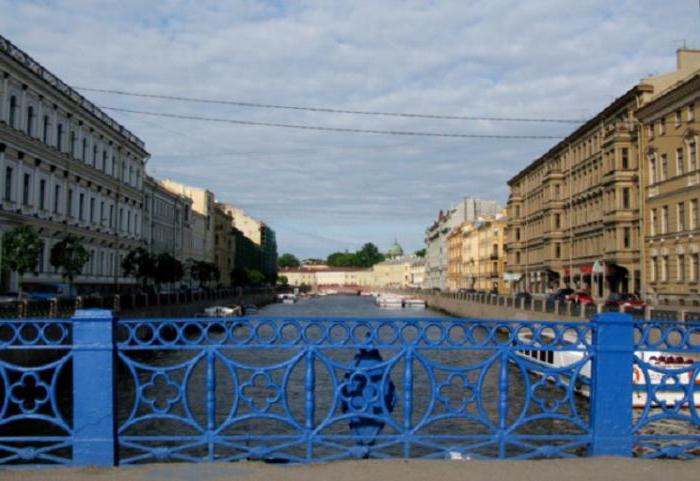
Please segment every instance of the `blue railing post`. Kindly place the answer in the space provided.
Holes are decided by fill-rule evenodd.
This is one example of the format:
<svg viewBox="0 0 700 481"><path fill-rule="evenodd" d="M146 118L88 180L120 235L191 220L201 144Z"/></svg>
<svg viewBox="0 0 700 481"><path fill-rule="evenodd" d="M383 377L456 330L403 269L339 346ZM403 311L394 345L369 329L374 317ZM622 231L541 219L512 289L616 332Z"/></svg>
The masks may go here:
<svg viewBox="0 0 700 481"><path fill-rule="evenodd" d="M633 385L632 381L634 346L634 321L631 315L620 313L605 313L594 316L593 322L593 356L591 374L591 421L592 437L591 454L595 456L631 456L633 444L632 433L633 409Z"/></svg>
<svg viewBox="0 0 700 481"><path fill-rule="evenodd" d="M72 319L73 329L73 465L86 465L113 466L116 462L114 382L114 317L111 311L100 309L82 309L76 311Z"/></svg>

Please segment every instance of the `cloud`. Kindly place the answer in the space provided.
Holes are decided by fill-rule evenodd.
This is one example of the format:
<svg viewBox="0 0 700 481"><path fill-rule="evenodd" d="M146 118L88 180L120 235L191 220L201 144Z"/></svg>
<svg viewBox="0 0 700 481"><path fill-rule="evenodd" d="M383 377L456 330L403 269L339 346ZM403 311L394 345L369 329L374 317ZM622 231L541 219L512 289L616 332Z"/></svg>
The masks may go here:
<svg viewBox="0 0 700 481"><path fill-rule="evenodd" d="M64 0L0 0L0 31L70 84L163 94L361 110L520 117L584 118L593 115L647 74L672 70L675 50L684 36L690 45L697 42L697 6L693 2L641 0L601 1L512 0L306 2L270 1L168 0L159 2ZM438 212L467 194L506 201L506 180L552 146L553 142L392 137L364 134L330 133L216 124L114 113L114 117L145 140L150 153L149 171L159 177L169 177L212 189L220 200L237 203L276 228L281 250L314 257L373 241L386 249L396 235L408 251L421 247L424 229ZM350 128L496 134L566 135L571 125L455 121L358 116L168 102L89 93L88 97L101 105L195 115Z"/></svg>

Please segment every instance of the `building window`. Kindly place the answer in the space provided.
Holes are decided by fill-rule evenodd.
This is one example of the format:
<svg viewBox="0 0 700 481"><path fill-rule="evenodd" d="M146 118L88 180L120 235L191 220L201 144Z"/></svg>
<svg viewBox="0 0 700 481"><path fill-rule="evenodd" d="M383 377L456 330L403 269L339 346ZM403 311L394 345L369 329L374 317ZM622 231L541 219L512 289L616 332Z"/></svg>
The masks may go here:
<svg viewBox="0 0 700 481"><path fill-rule="evenodd" d="M663 206L661 212L661 223L660 234L666 234L668 231L668 206Z"/></svg>
<svg viewBox="0 0 700 481"><path fill-rule="evenodd" d="M687 110L687 114L688 122L694 122L695 120L695 108L694 103L692 103L688 105Z"/></svg>
<svg viewBox="0 0 700 481"><path fill-rule="evenodd" d="M106 202L102 201L100 203L100 214L99 221L100 225L104 225L105 217L104 213L105 207L105 203Z"/></svg>
<svg viewBox="0 0 700 481"><path fill-rule="evenodd" d="M623 246L626 250L627 249L631 248L631 228L629 227L624 227L623 230Z"/></svg>
<svg viewBox="0 0 700 481"><path fill-rule="evenodd" d="M54 188L54 197L53 208L53 212L57 214L59 213L60 193L60 187L61 186L57 185Z"/></svg>
<svg viewBox="0 0 700 481"><path fill-rule="evenodd" d="M696 282L700 281L700 254L691 254L691 281Z"/></svg>
<svg viewBox="0 0 700 481"><path fill-rule="evenodd" d="M106 171L107 161L107 151L105 150L103 150L102 161L101 169L104 173Z"/></svg>
<svg viewBox="0 0 700 481"><path fill-rule="evenodd" d="M89 211L89 219L91 223L95 223L95 198L91 196L90 200Z"/></svg>
<svg viewBox="0 0 700 481"><path fill-rule="evenodd" d="M15 95L11 95L9 102L9 123L10 127L16 128L17 114L17 100Z"/></svg>
<svg viewBox="0 0 700 481"><path fill-rule="evenodd" d="M557 213L554 217L555 221L555 229L560 229L561 225L561 215Z"/></svg>
<svg viewBox="0 0 700 481"><path fill-rule="evenodd" d="M26 207L30 205L31 183L31 175L25 173L23 180L23 203Z"/></svg>
<svg viewBox="0 0 700 481"><path fill-rule="evenodd" d="M662 153L661 158L660 180L663 181L667 179L668 177L668 162L667 155Z"/></svg>
<svg viewBox="0 0 700 481"><path fill-rule="evenodd" d="M622 148L621 151L621 164L623 169L628 169L629 167L629 152L628 148Z"/></svg>
<svg viewBox="0 0 700 481"><path fill-rule="evenodd" d="M656 264L657 266L657 258L652 256L650 264L649 277L651 282L655 282L657 279Z"/></svg>
<svg viewBox="0 0 700 481"><path fill-rule="evenodd" d="M63 151L63 125L60 123L57 124L56 141L56 146L59 151Z"/></svg>
<svg viewBox="0 0 700 481"><path fill-rule="evenodd" d="M685 206L684 202L681 202L677 204L677 219L678 231L684 231L686 227L685 224Z"/></svg>
<svg viewBox="0 0 700 481"><path fill-rule="evenodd" d="M50 126L50 120L48 115L44 115L43 119L42 134L42 139L43 143L48 144L48 137Z"/></svg>
<svg viewBox="0 0 700 481"><path fill-rule="evenodd" d="M622 206L625 210L630 208L630 189L628 188L623 188L622 191Z"/></svg>
<svg viewBox="0 0 700 481"><path fill-rule="evenodd" d="M700 222L699 199L693 199L690 203L690 215L689 228L692 230L700 228Z"/></svg>
<svg viewBox="0 0 700 481"><path fill-rule="evenodd" d="M77 136L75 132L76 131L71 131L70 136L70 152L71 158L75 158L76 154L76 150Z"/></svg>
<svg viewBox="0 0 700 481"><path fill-rule="evenodd" d="M555 184L554 187L554 196L555 200L559 200L560 198L560 186L559 184Z"/></svg>
<svg viewBox="0 0 700 481"><path fill-rule="evenodd" d="M33 106L29 106L27 109L26 130L26 132L28 136L32 136L33 134L34 128L33 130L35 117L34 110Z"/></svg>
<svg viewBox="0 0 700 481"><path fill-rule="evenodd" d="M668 256L664 256L662 257L661 258L661 266L660 273L661 281L663 282L667 282L668 280Z"/></svg>
<svg viewBox="0 0 700 481"><path fill-rule="evenodd" d="M681 110L676 110L674 116L674 123L675 127L679 127L681 124Z"/></svg>
<svg viewBox="0 0 700 481"><path fill-rule="evenodd" d="M520 264L521 262L521 256L520 252L516 252L515 257L516 255L516 264Z"/></svg>
<svg viewBox="0 0 700 481"><path fill-rule="evenodd" d="M82 142L81 160L85 163L87 162L87 139L83 137Z"/></svg>
<svg viewBox="0 0 700 481"><path fill-rule="evenodd" d="M110 228L113 228L113 215L114 207L115 206L111 205L109 207L109 224L108 224Z"/></svg>
<svg viewBox="0 0 700 481"><path fill-rule="evenodd" d="M558 242L556 245L555 243L555 257L556 259L560 259L561 257L561 246Z"/></svg>
<svg viewBox="0 0 700 481"><path fill-rule="evenodd" d="M649 230L650 235L652 236L656 235L657 214L657 210L655 209L651 209L650 213Z"/></svg>
<svg viewBox="0 0 700 481"><path fill-rule="evenodd" d="M78 216L80 221L84 221L84 194L80 192L79 197L79 214Z"/></svg>
<svg viewBox="0 0 700 481"><path fill-rule="evenodd" d="M653 185L656 181L657 175L656 162L656 158L655 154L654 154L649 157L649 183Z"/></svg>
<svg viewBox="0 0 700 481"><path fill-rule="evenodd" d="M665 118L662 118L658 120L658 129L659 135L665 135L666 131L665 122Z"/></svg>
<svg viewBox="0 0 700 481"><path fill-rule="evenodd" d="M46 207L45 203L46 191L46 182L44 179L40 179L39 184L39 208L44 211Z"/></svg>
<svg viewBox="0 0 700 481"><path fill-rule="evenodd" d="M67 215L72 217L73 215L73 191L72 189L68 189L67 193L66 204L66 213Z"/></svg>
<svg viewBox="0 0 700 481"><path fill-rule="evenodd" d="M689 171L693 171L697 169L697 150L696 143L697 142L693 141L689 143Z"/></svg>
<svg viewBox="0 0 700 481"><path fill-rule="evenodd" d="M654 127L653 123L647 126L647 132L649 139L653 139L654 137Z"/></svg>
<svg viewBox="0 0 700 481"><path fill-rule="evenodd" d="M677 256L677 281L680 282L684 282L685 280L686 267L685 264L685 256L681 254Z"/></svg>
<svg viewBox="0 0 700 481"><path fill-rule="evenodd" d="M682 175L684 172L684 161L683 148L677 148L676 151L676 171L677 175Z"/></svg>
<svg viewBox="0 0 700 481"><path fill-rule="evenodd" d="M92 165L93 167L97 167L97 154L98 150L96 142L93 146Z"/></svg>
<svg viewBox="0 0 700 481"><path fill-rule="evenodd" d="M13 170L12 167L6 167L5 172L4 198L5 201L11 201L12 199Z"/></svg>
<svg viewBox="0 0 700 481"><path fill-rule="evenodd" d="M521 237L521 235L520 228L516 228L515 233L515 237L516 241L519 241Z"/></svg>

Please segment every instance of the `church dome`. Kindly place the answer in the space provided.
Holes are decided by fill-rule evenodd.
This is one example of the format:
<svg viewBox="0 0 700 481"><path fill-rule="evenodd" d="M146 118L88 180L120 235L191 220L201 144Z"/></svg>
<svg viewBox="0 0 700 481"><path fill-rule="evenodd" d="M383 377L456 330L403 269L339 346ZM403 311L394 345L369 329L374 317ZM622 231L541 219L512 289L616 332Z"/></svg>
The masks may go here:
<svg viewBox="0 0 700 481"><path fill-rule="evenodd" d="M402 248L400 244L396 241L394 243L389 249L386 254L388 258L394 258L403 256L404 253Z"/></svg>

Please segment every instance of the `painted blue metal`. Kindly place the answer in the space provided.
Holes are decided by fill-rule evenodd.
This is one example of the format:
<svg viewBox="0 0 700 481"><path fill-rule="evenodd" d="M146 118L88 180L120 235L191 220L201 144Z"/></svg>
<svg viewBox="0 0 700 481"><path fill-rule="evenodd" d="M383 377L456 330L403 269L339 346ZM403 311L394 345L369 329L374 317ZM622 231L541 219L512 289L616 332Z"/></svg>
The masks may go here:
<svg viewBox="0 0 700 481"><path fill-rule="evenodd" d="M73 435L73 450L72 463L78 465L86 465L113 466L116 461L115 437L114 362L114 337L113 333L114 317L110 310L96 309L76 310L72 319L73 327L73 414L74 418Z"/></svg>
<svg viewBox="0 0 700 481"><path fill-rule="evenodd" d="M594 354L592 364L591 426L592 435L591 454L598 456L627 456L632 452L633 442L631 429L633 416L632 400L633 396L632 375L634 320L631 315L620 313L609 313L593 317L594 331ZM620 369L619 366L626 366L630 369Z"/></svg>
<svg viewBox="0 0 700 481"><path fill-rule="evenodd" d="M694 381L700 374L700 323L637 321L618 313L601 314L591 322L574 323L467 319L210 318L122 320L114 324L110 312L85 310L70 321L31 319L0 322L0 464L46 463L79 464L127 464L157 461L231 461L241 459L300 462L369 457L476 458L532 458L577 456L586 454L658 457L697 457L700 453L700 421L694 399L700 388ZM673 366L652 365L643 354L659 352L694 357L695 361ZM646 378L662 382L632 385L632 367L638 367ZM646 407L632 411L631 397L641 391L646 395ZM675 392L675 401L660 400L661 392ZM590 400L577 393L590 389Z"/></svg>

